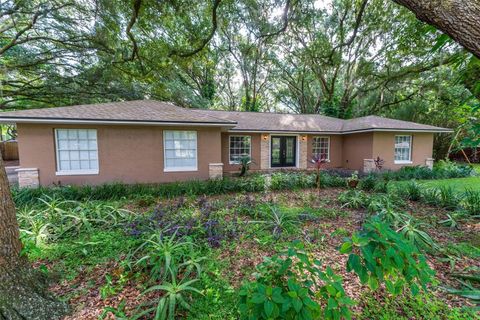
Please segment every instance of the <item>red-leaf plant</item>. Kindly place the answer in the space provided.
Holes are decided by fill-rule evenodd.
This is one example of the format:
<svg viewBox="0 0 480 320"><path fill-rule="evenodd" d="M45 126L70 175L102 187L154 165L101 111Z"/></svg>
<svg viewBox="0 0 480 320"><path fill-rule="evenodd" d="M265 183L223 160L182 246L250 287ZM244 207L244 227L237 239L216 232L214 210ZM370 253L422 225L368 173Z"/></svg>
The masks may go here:
<svg viewBox="0 0 480 320"><path fill-rule="evenodd" d="M311 162L315 165L316 173L316 184L318 191L320 188L320 183L321 177L320 172L323 168L325 164L330 162L330 160L328 159L326 154L322 153L323 154L315 154L312 159Z"/></svg>

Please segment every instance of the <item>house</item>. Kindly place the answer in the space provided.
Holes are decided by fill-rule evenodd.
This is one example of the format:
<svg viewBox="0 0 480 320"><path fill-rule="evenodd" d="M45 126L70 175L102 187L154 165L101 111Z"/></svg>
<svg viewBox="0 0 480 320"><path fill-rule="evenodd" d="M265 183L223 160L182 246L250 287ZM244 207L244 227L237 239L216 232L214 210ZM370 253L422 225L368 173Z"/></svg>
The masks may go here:
<svg viewBox="0 0 480 320"><path fill-rule="evenodd" d="M169 103L147 100L142 100L7 112L0 114L0 122L17 124L20 163L19 176L19 186L31 186L61 184L99 184L111 182L138 183L157 183L196 179L218 178L224 175L238 172L240 158L248 154L253 160L251 170L268 171L281 168L302 169L313 168L312 157L319 153L330 160L325 167L354 169L368 172L375 169L374 159L380 156L384 161L384 168L394 170L406 166L423 165L431 167L433 163L432 150L434 133L452 132L448 129L373 116L344 120L314 114L302 115L271 113L237 112L190 109L181 108Z"/></svg>

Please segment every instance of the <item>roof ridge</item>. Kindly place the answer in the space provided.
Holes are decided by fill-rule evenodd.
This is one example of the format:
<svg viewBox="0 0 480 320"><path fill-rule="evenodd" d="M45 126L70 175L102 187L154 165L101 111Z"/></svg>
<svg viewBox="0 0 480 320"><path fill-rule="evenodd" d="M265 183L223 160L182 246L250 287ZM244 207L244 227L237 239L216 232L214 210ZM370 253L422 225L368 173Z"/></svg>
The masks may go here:
<svg viewBox="0 0 480 320"><path fill-rule="evenodd" d="M267 111L269 112L259 111L239 111L235 110L235 111L231 110L227 110L207 109L194 109L197 110L203 110L209 112L221 112L236 113L240 113L261 114L270 114L283 115L304 116L318 116L322 117L336 120L345 121L345 119L338 118L321 114L315 113L289 113L275 112Z"/></svg>
<svg viewBox="0 0 480 320"><path fill-rule="evenodd" d="M227 119L223 119L218 117L215 117L207 114L203 114L206 116L210 118L223 121L227 121L233 124L237 124L239 122L231 120ZM202 109L186 108L183 109L187 109L196 113L204 113ZM182 108L182 107L175 106L175 107Z"/></svg>

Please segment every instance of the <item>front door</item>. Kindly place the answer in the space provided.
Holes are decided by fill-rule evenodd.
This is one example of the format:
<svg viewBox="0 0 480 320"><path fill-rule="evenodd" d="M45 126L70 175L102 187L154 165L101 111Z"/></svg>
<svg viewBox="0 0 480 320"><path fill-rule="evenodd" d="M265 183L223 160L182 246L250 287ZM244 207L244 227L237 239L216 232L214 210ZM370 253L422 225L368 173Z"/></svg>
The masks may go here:
<svg viewBox="0 0 480 320"><path fill-rule="evenodd" d="M271 136L271 167L292 167L296 166L296 136Z"/></svg>

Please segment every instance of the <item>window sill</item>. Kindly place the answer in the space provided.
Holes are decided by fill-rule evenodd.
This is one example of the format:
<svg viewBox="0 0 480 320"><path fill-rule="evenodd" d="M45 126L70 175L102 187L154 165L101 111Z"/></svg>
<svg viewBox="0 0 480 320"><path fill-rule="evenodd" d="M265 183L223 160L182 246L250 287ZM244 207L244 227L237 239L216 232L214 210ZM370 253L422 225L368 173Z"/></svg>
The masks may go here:
<svg viewBox="0 0 480 320"><path fill-rule="evenodd" d="M72 176L91 175L98 175L100 171L96 170L72 170L70 171L58 171L56 172L56 176Z"/></svg>
<svg viewBox="0 0 480 320"><path fill-rule="evenodd" d="M414 162L410 161L394 161L394 164L411 164Z"/></svg>
<svg viewBox="0 0 480 320"><path fill-rule="evenodd" d="M196 168L164 168L164 172L191 172L198 171L198 168L194 167Z"/></svg>

